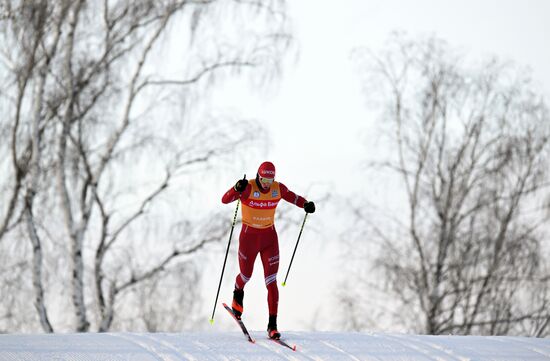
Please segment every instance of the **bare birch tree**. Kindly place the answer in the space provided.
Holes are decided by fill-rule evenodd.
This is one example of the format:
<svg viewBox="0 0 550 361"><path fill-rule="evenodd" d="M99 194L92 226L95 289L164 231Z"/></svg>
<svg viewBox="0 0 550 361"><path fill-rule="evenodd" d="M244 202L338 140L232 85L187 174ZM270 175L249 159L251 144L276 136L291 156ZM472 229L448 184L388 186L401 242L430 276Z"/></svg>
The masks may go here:
<svg viewBox="0 0 550 361"><path fill-rule="evenodd" d="M69 290L75 331L110 330L119 301L137 294L136 289L147 282L154 285L175 270L191 269L178 264L222 237L227 226L219 222L191 228L193 236L172 233L178 222L193 216L193 209L182 207L187 214L174 214L169 199L175 196L173 184L181 184L181 175L208 167L244 146L263 131L251 123L221 119L198 119L195 105L219 76L247 71L252 76L265 79L277 72L282 56L290 44L283 1L170 1L19 1L3 0L0 28L2 59L1 76L7 85L0 95L6 116L0 122L3 142L2 152L12 163L3 165L2 198L0 213L0 246L10 248L17 241L18 227L24 227L32 256L27 259L30 266L37 319L45 332L53 332L55 323L48 311L48 302L54 303L67 294L47 296L49 285ZM166 43L185 51L177 61L176 72L166 65ZM171 212L163 219L164 227L154 235L150 230L162 212ZM158 252L151 255L139 250L153 242ZM58 325L68 323L57 314ZM245 28L239 19L250 19ZM231 29L234 37L224 36Z"/></svg>
<svg viewBox="0 0 550 361"><path fill-rule="evenodd" d="M548 168L550 141L550 113L542 97L538 95L527 73L493 59L478 66L470 65L465 58L452 52L444 42L434 38L413 42L396 35L387 51L377 53L360 51L356 54L370 81L377 81L376 93L381 96L384 107L382 126L389 136L392 154L377 164L399 176L402 182L407 208L391 222L364 219L364 212L358 212L370 229L368 242L377 241L381 252L376 259L376 268L383 276L390 297L399 303L398 313L405 319L416 320L416 331L431 334L517 334L543 336L549 333L548 252L548 229L542 201L549 187Z"/></svg>

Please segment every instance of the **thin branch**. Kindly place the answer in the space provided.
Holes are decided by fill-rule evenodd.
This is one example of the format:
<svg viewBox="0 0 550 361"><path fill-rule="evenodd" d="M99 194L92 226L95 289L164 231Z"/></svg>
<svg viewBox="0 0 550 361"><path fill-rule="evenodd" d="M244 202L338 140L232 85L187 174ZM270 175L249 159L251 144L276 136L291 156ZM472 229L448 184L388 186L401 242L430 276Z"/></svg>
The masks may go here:
<svg viewBox="0 0 550 361"><path fill-rule="evenodd" d="M168 185L171 178L171 173L167 171L164 181L147 197L143 200L138 210L127 219L114 231L109 240L105 246L106 250L110 248L118 238L119 235L133 222L145 213L145 209L147 205L153 201L158 195L168 188Z"/></svg>
<svg viewBox="0 0 550 361"><path fill-rule="evenodd" d="M236 61L230 61L218 63L211 65L205 67L195 75L188 79L182 80L152 80L144 81L137 89L136 93L142 90L147 86L154 85L170 85L185 86L190 85L196 83L207 74L223 68L229 68L254 67L258 65L251 62L241 62L234 60Z"/></svg>
<svg viewBox="0 0 550 361"><path fill-rule="evenodd" d="M115 294L117 294L124 290L141 282L151 278L160 272L162 272L168 264L176 258L182 256L192 254L198 251L203 248L208 244L214 242L219 241L221 237L210 237L204 239L200 242L192 247L184 250L175 250L169 255L164 258L158 265L154 267L150 270L138 276L133 275L128 281L116 287Z"/></svg>

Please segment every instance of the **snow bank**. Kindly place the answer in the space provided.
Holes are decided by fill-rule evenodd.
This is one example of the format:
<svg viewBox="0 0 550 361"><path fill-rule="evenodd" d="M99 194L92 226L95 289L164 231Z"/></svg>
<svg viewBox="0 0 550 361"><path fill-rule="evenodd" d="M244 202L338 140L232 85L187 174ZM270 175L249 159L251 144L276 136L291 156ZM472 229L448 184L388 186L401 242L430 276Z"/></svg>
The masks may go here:
<svg viewBox="0 0 550 361"><path fill-rule="evenodd" d="M142 361L155 360L337 360L390 360L394 361L429 360L515 360L519 361L542 360L550 360L550 339L510 337L438 336L425 336L373 333L287 332L283 335L288 343L296 344L298 348L295 352L267 339L264 332L250 332L257 339L255 344L248 343L240 332L206 332L173 334L157 333L153 334L139 333L69 334L39 335L0 335L0 361L21 360L110 360Z"/></svg>

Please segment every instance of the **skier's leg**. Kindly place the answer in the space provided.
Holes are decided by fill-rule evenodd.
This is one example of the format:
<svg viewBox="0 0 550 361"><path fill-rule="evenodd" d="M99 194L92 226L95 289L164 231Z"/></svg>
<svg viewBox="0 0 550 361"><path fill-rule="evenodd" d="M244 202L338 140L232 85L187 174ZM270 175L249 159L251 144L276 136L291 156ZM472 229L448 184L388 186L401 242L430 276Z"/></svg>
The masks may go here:
<svg viewBox="0 0 550 361"><path fill-rule="evenodd" d="M278 302L279 296L276 278L279 266L279 254L278 239L276 231L273 228L272 231L267 233L262 241L267 245L261 252L261 257L264 270L265 281L268 293L268 303L269 315L268 332L270 337L275 338L279 338L280 334L277 330L277 324Z"/></svg>
<svg viewBox="0 0 550 361"><path fill-rule="evenodd" d="M243 289L245 285L250 279L252 275L255 260L258 253L258 246L257 235L250 231L247 226L243 226L243 229L240 234L239 241L238 257L240 272L236 277L235 288L239 289Z"/></svg>
<svg viewBox="0 0 550 361"><path fill-rule="evenodd" d="M238 256L240 272L236 277L235 288L233 294L233 301L232 306L234 314L239 318L240 318L243 312L244 285L250 280L253 270L255 259L258 253L258 245L257 236L248 231L248 227L244 225L240 234Z"/></svg>

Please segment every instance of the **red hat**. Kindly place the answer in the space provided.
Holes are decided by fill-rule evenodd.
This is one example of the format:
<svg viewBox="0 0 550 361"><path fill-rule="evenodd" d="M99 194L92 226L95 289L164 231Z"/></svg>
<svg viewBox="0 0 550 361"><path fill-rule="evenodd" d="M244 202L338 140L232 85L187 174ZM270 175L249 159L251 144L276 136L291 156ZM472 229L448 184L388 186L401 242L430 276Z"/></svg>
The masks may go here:
<svg viewBox="0 0 550 361"><path fill-rule="evenodd" d="M263 178L275 178L275 167L273 163L266 161L261 164L258 169L258 175Z"/></svg>

